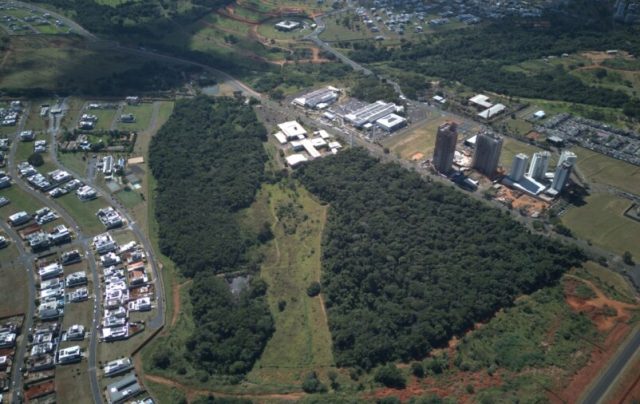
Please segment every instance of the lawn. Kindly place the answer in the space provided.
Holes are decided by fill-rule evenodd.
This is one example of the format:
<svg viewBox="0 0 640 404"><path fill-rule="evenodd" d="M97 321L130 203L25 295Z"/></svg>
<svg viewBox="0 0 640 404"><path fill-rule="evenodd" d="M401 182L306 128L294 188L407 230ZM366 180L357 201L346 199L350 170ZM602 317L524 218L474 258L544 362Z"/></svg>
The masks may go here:
<svg viewBox="0 0 640 404"><path fill-rule="evenodd" d="M306 290L312 281L319 281L321 273L321 240L328 207L320 205L304 188L298 186L293 191L283 184L264 186L260 193L248 219L259 224L266 214L270 215L275 239L269 247L261 271L261 277L269 284L268 299L275 322L276 331L268 343L261 357L248 377L249 381L263 385L290 386L294 388L300 385L297 379L303 370L325 369L333 365L333 357L331 349L331 337L321 299L307 297ZM279 214L286 206L291 209L290 214ZM287 305L281 311L278 306L281 300Z"/></svg>
<svg viewBox="0 0 640 404"><path fill-rule="evenodd" d="M514 156L519 153L526 153L529 157L529 164L531 161L534 153L543 151L543 149L521 141L505 136L504 138L502 150L500 157L500 164L508 171L511 167ZM558 157L552 153L549 166L549 171L553 171Z"/></svg>
<svg viewBox="0 0 640 404"><path fill-rule="evenodd" d="M117 109L113 108L114 109L99 109L87 110L83 113L91 114L97 116L98 120L96 124L95 130L112 130L112 123L118 123L115 121Z"/></svg>
<svg viewBox="0 0 640 404"><path fill-rule="evenodd" d="M571 208L561 217L562 223L571 229L576 236L620 255L629 250L634 257L640 257L640 223L624 216L624 211L632 204L629 200L606 193L597 193L587 197L585 205Z"/></svg>
<svg viewBox="0 0 640 404"><path fill-rule="evenodd" d="M86 176L87 166L87 162L82 158L86 155L81 152L74 153L70 152L66 153L58 152L58 159L61 164L67 169L73 173L71 174L76 174L82 177Z"/></svg>
<svg viewBox="0 0 640 404"><path fill-rule="evenodd" d="M129 209L131 209L135 207L144 201L140 195L140 191L132 190L126 191L128 190L123 190L114 195L121 201L123 205Z"/></svg>
<svg viewBox="0 0 640 404"><path fill-rule="evenodd" d="M408 130L391 136L382 141L383 146L389 149L392 153L400 155L400 158L409 159L417 153L422 153L425 158L431 158L434 150L436 138L437 128L442 124L451 119L441 116L429 120L425 123L419 126L408 129ZM462 136L457 136L461 140Z"/></svg>
<svg viewBox="0 0 640 404"><path fill-rule="evenodd" d="M34 149L35 141L23 142L19 140L15 140L17 143L17 148L15 156L16 163L26 161L30 155L34 153ZM50 136L43 132L36 132L36 140L47 140L47 147L50 147ZM46 157L46 153L42 153L43 157Z"/></svg>
<svg viewBox="0 0 640 404"><path fill-rule="evenodd" d="M588 181L609 185L619 188L624 191L640 195L640 167L607 156L581 147L576 147L572 149L578 157L577 166L580 172L585 175Z"/></svg>
<svg viewBox="0 0 640 404"><path fill-rule="evenodd" d="M28 277L23 264L18 261L18 251L16 245L10 244L9 246L0 250L0 318L18 313L22 313L26 311L28 292Z"/></svg>
<svg viewBox="0 0 640 404"><path fill-rule="evenodd" d="M5 220L12 214L23 210L29 213L34 213L34 211L43 207L41 203L29 194L18 187L18 186L14 184L9 188L0 190L0 196L7 197L10 201L10 203L0 208L0 216Z"/></svg>
<svg viewBox="0 0 640 404"><path fill-rule="evenodd" d="M29 130L40 131L45 131L48 127L48 117L44 118L40 116L40 105L45 103L51 105L53 101L49 100L33 100L31 104L30 112L25 125L25 129Z"/></svg>
<svg viewBox="0 0 640 404"><path fill-rule="evenodd" d="M135 119L135 123L126 123L118 122L117 127L121 130L129 131L140 132L147 130L151 122L152 115L153 109L153 104L149 103L144 103L136 106L130 105L125 106L122 111L122 114L128 114L130 113L134 115Z"/></svg>
<svg viewBox="0 0 640 404"><path fill-rule="evenodd" d="M299 40L313 31L309 26L313 23L312 20L295 18L294 21L306 23L309 28L304 29L304 28L297 29L291 32L285 32L277 30L274 25L283 19L271 19L264 22L258 26L258 33L266 38L284 41L294 41Z"/></svg>
<svg viewBox="0 0 640 404"><path fill-rule="evenodd" d="M72 214L74 219L85 233L89 236L93 236L106 231L104 226L98 219L96 214L99 209L109 206L105 199L99 198L89 201L80 201L76 195L72 192L55 200L69 213Z"/></svg>

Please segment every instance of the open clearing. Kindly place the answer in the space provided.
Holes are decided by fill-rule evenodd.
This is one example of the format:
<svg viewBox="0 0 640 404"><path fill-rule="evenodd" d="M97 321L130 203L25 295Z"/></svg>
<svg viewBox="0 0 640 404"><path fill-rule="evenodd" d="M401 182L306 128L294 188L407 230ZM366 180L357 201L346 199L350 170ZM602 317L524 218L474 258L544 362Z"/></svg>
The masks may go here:
<svg viewBox="0 0 640 404"><path fill-rule="evenodd" d="M320 371L333 365L333 358L331 348L331 338L321 297L310 298L305 291L312 281L320 281L321 267L320 257L322 233L326 219L327 207L317 203L306 190L298 185L293 191L282 184L265 186L258 197L253 210L258 213L265 210L272 216L272 227L275 237L271 244L261 271L261 276L269 285L268 300L275 323L276 331L268 343L260 359L248 376L248 380L260 384L291 384L293 388L299 386L298 379L311 370ZM279 301L287 302L284 310L279 310Z"/></svg>
<svg viewBox="0 0 640 404"><path fill-rule="evenodd" d="M0 250L0 318L19 313L24 313L26 309L28 294L28 280L27 273L23 265L18 259L18 251L15 245L12 244ZM0 235L6 236L3 232Z"/></svg>
<svg viewBox="0 0 640 404"><path fill-rule="evenodd" d="M588 181L614 186L622 190L639 195L640 195L640 167L592 151L581 147L576 147L572 149L578 157L577 164L579 171L586 176Z"/></svg>
<svg viewBox="0 0 640 404"><path fill-rule="evenodd" d="M404 159L412 159L418 152L427 158L431 158L434 150L437 130L440 125L451 120L442 116L430 120L423 124L409 129L405 132L402 132L398 134L392 135L382 141L383 146L387 147L392 153L400 155ZM459 134L460 140L462 138Z"/></svg>
<svg viewBox="0 0 640 404"><path fill-rule="evenodd" d="M83 201L79 200L75 193L70 193L61 197L56 200L67 212L74 212L74 218L82 229L86 232L89 237L106 231L104 226L95 215L99 209L109 206L104 199L100 198L88 201Z"/></svg>
<svg viewBox="0 0 640 404"><path fill-rule="evenodd" d="M623 215L625 210L632 204L629 200L609 194L599 193L588 196L585 200L586 204L579 207L572 207L561 217L563 224L570 228L577 237L590 241L597 245L621 255L627 250L635 257L640 257L640 223Z"/></svg>
<svg viewBox="0 0 640 404"><path fill-rule="evenodd" d="M123 130L129 131L140 132L146 130L149 126L151 122L151 118L153 109L153 104L149 103L143 103L136 106L126 105L121 114L133 114L135 118L135 123L126 123L118 122L118 129Z"/></svg>

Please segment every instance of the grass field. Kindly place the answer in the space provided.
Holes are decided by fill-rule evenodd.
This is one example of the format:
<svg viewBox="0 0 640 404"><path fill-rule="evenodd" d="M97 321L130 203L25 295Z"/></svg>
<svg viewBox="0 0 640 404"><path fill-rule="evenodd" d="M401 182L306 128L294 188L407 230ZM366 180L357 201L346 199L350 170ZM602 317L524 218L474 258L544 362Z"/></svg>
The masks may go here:
<svg viewBox="0 0 640 404"><path fill-rule="evenodd" d="M84 153L79 152L73 153L64 153L58 152L58 159L61 164L67 169L71 171L76 174L84 177L86 173L87 165L86 161L84 159L83 161Z"/></svg>
<svg viewBox="0 0 640 404"><path fill-rule="evenodd" d="M278 386L289 385L294 388L300 385L298 379L304 370L322 370L333 365L333 357L331 349L331 336L328 328L326 316L319 297L311 298L306 295L306 289L312 281L319 281L321 272L321 241L326 215L327 207L321 205L304 189L299 186L293 191L282 184L263 187L252 209L252 223L264 216L265 209L272 218L272 226L275 236L261 269L261 277L269 284L268 299L275 322L276 331L268 343L261 357L248 377L249 381L264 385L273 385ZM285 207L291 207L291 215L278 217L278 212ZM278 307L278 301L286 301L286 307L281 312Z"/></svg>
<svg viewBox="0 0 640 404"><path fill-rule="evenodd" d="M4 317L13 314L26 312L26 308L28 295L28 277L24 267L18 260L19 253L15 245L11 244L9 246L0 250L0 317ZM0 235L5 235L1 232Z"/></svg>
<svg viewBox="0 0 640 404"><path fill-rule="evenodd" d="M624 211L632 204L629 200L609 194L599 193L587 196L585 205L571 208L561 217L563 224L570 228L577 237L590 241L599 246L621 255L627 250L635 257L640 258L640 223L624 216Z"/></svg>
<svg viewBox="0 0 640 404"><path fill-rule="evenodd" d="M117 108L111 109L99 109L89 110L84 113L96 115L98 118L95 129L98 130L111 130L114 119L116 116Z"/></svg>
<svg viewBox="0 0 640 404"><path fill-rule="evenodd" d="M581 173L585 175L589 181L613 186L628 192L640 195L640 167L592 151L581 147L576 147L572 149L578 157L577 166Z"/></svg>
<svg viewBox="0 0 640 404"><path fill-rule="evenodd" d="M96 215L97 211L102 208L107 207L108 203L103 199L99 198L89 201L81 202L73 192L56 199L56 200L66 211L72 213L74 218L78 224L88 236L94 236L94 235L105 232L105 227L98 219Z"/></svg>
<svg viewBox="0 0 640 404"><path fill-rule="evenodd" d="M508 171L511 167L514 156L519 153L526 153L529 157L529 163L530 163L534 153L543 151L543 149L521 141L505 136L503 143L502 152L500 156L500 164ZM558 156L552 153L549 166L551 171L557 162Z"/></svg>
<svg viewBox="0 0 640 404"><path fill-rule="evenodd" d="M135 123L126 123L118 122L117 127L121 130L140 132L145 131L149 126L151 122L152 113L153 109L153 104L149 103L144 103L136 106L130 105L125 106L122 111L122 114L128 114L130 113L134 115L135 119Z"/></svg>
<svg viewBox="0 0 640 404"><path fill-rule="evenodd" d="M0 208L0 216L4 221L12 214L23 210L32 213L36 210L42 208L42 204L33 197L14 184L9 188L0 190L0 196L7 197L10 201L10 203Z"/></svg>
<svg viewBox="0 0 640 404"><path fill-rule="evenodd" d="M382 143L386 147L394 154L399 154L401 158L408 159L417 153L421 153L426 157L431 158L435 145L437 129L441 124L449 120L444 117L437 117L439 118L431 119L424 124L416 127L400 134L396 134L385 139Z"/></svg>

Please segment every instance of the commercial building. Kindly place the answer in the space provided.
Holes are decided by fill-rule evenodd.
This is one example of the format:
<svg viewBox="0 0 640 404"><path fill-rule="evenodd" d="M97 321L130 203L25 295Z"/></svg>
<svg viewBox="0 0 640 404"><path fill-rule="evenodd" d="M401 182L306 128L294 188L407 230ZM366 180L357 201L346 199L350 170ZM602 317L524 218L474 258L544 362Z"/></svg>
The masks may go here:
<svg viewBox="0 0 640 404"><path fill-rule="evenodd" d="M369 123L373 123L379 119L398 111L398 107L393 103L387 103L380 100L373 103L369 104L350 113L344 115L344 119L350 123L355 127L360 128Z"/></svg>
<svg viewBox="0 0 640 404"><path fill-rule="evenodd" d="M296 121L288 121L290 122L279 123L278 126L285 137L286 136L287 140L301 140L306 138L307 133L305 129Z"/></svg>
<svg viewBox="0 0 640 404"><path fill-rule="evenodd" d="M393 113L385 116L377 120L376 123L384 130L388 132L393 132L407 125L407 120L400 116Z"/></svg>
<svg viewBox="0 0 640 404"><path fill-rule="evenodd" d="M457 140L457 124L454 122L448 122L439 126L437 131L434 154L433 157L433 165L436 170L445 174L451 171Z"/></svg>
<svg viewBox="0 0 640 404"><path fill-rule="evenodd" d="M481 94L478 94L473 97L469 99L469 103L479 108L483 109L487 109L493 106L493 104L489 101L489 97L485 95Z"/></svg>
<svg viewBox="0 0 640 404"><path fill-rule="evenodd" d="M528 176L536 180L540 180L544 179L546 173L549 165L551 154L547 151L540 152L534 153L528 173Z"/></svg>
<svg viewBox="0 0 640 404"><path fill-rule="evenodd" d="M528 160L528 156L523 153L518 153L513 159L511 170L509 174L509 178L514 182L518 182L523 179L525 171L527 167Z"/></svg>
<svg viewBox="0 0 640 404"><path fill-rule="evenodd" d="M303 163L308 161L308 160L304 155L300 154L293 154L291 155L286 157L286 161L288 166L292 168L294 168Z"/></svg>
<svg viewBox="0 0 640 404"><path fill-rule="evenodd" d="M322 109L331 104L337 100L339 96L339 89L332 87L327 87L306 94L293 100L293 104L309 108L314 108Z"/></svg>
<svg viewBox="0 0 640 404"><path fill-rule="evenodd" d="M496 104L479 113L478 116L486 120L488 120L501 113L505 111L506 110L506 106L502 104Z"/></svg>
<svg viewBox="0 0 640 404"><path fill-rule="evenodd" d="M484 132L477 135L475 152L474 153L472 163L472 167L476 169L480 172L490 177L494 175L497 169L503 142L502 138L490 132Z"/></svg>

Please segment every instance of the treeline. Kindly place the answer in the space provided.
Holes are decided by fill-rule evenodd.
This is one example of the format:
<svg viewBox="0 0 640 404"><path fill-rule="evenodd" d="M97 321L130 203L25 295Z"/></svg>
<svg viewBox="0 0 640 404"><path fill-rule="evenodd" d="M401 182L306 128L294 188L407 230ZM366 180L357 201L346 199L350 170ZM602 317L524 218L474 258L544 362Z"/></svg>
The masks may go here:
<svg viewBox="0 0 640 404"><path fill-rule="evenodd" d="M580 251L532 234L501 211L487 206L445 186L426 182L417 174L409 172L397 165L381 164L360 150L353 150L303 166L297 175L310 191L332 205L323 241L323 275L322 284L337 363L341 366L358 365L367 368L389 361L424 357L434 346L440 346L478 321L486 319L502 307L510 305L516 296L533 291L556 280L563 272L585 259Z"/></svg>
<svg viewBox="0 0 640 404"><path fill-rule="evenodd" d="M325 63L319 64L284 65L280 70L266 73L260 76L253 84L253 88L257 91L270 93L278 98L278 94L274 93L280 86L304 88L315 86L320 81L340 80L352 73L352 69L341 63Z"/></svg>
<svg viewBox="0 0 640 404"><path fill-rule="evenodd" d="M598 17L590 14L584 20L575 14L570 18L559 12L554 12L539 20L503 19L484 26L451 31L434 34L419 42L406 42L397 48L386 48L372 43L353 43L354 50L350 54L354 60L365 63L390 61L391 66L424 75L459 81L477 90L484 89L514 96L554 99L610 107L621 107L631 99L623 92L591 86L573 77L564 69L534 74L506 71L504 67L532 59L590 50L624 49L636 55L640 50L640 29L633 27L612 25L611 19L604 15Z"/></svg>
<svg viewBox="0 0 640 404"><path fill-rule="evenodd" d="M368 102L374 102L380 100L391 102L397 100L397 95L391 85L383 82L373 77L361 77L356 80L350 88L350 95L358 99Z"/></svg>
<svg viewBox="0 0 640 404"><path fill-rule="evenodd" d="M273 321L265 299L266 283L254 278L249 287L234 297L224 279L216 277L216 273L246 268L252 270L258 263L252 264L247 251L250 246L259 243L259 234L243 229L235 212L250 205L261 182L267 157L262 144L267 132L251 108L239 101L228 98L212 99L202 96L196 98L178 101L171 117L152 140L149 151L149 163L157 183L155 201L156 218L159 226L159 242L161 251L175 262L183 274L194 279L190 294L196 328L188 340L184 357L178 359L172 351L161 348L154 357L155 366L167 368L187 359L194 368L218 375L240 375L250 370L273 332Z"/></svg>
<svg viewBox="0 0 640 404"><path fill-rule="evenodd" d="M243 232L232 213L250 205L262 179L266 154L261 143L266 137L266 130L259 122L251 108L231 99L217 99L213 101L205 96L189 100L182 100L177 103L172 116L153 139L150 146L150 166L157 181L156 200L156 216L159 226L160 245L161 251L172 259L187 277L202 271L222 272L237 268L246 263L243 253L250 244L255 242L255 236Z"/></svg>

